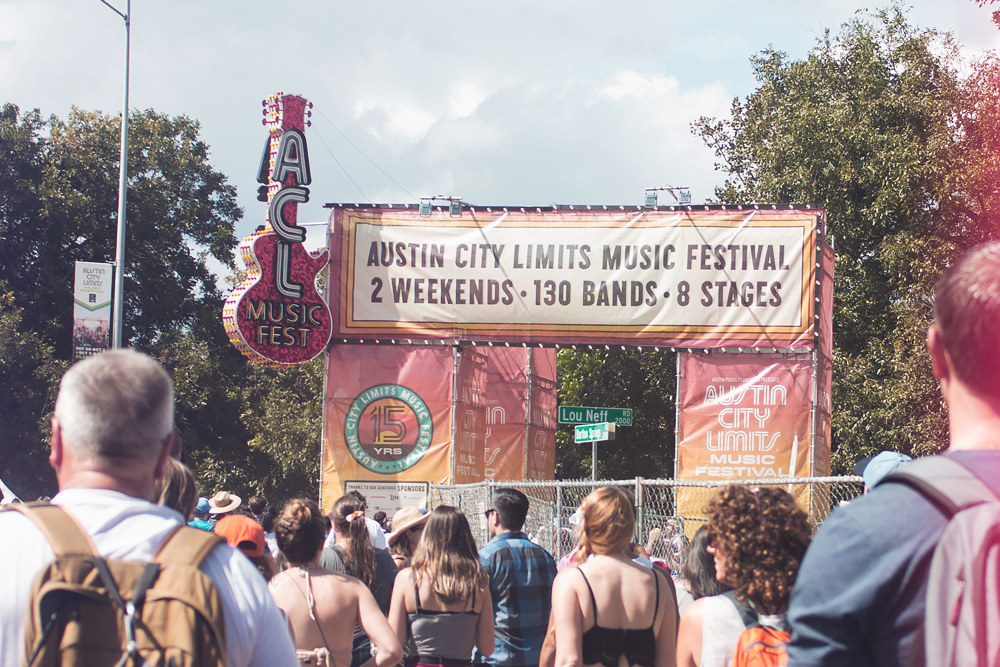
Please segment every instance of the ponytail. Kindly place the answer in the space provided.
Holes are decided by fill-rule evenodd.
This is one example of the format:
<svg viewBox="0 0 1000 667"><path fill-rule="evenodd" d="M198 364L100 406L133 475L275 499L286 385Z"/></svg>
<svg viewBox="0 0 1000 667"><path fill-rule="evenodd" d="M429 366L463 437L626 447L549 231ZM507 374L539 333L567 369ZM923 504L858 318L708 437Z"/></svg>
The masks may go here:
<svg viewBox="0 0 1000 667"><path fill-rule="evenodd" d="M378 588L375 579L375 551L369 536L364 513L363 503L352 495L345 495L336 501L331 515L336 531L350 538L350 548L345 550L347 557L345 564L349 574L359 579L373 592Z"/></svg>

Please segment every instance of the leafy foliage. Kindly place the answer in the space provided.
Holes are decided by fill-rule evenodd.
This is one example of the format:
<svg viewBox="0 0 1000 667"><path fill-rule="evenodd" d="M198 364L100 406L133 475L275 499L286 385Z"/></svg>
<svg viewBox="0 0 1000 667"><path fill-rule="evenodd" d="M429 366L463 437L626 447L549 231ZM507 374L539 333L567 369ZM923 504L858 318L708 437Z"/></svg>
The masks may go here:
<svg viewBox="0 0 1000 667"><path fill-rule="evenodd" d="M558 356L558 398L561 405L633 408L633 426L617 428L615 441L598 444L597 479L621 479L638 477L673 477L676 368L675 353L618 349L587 351L562 349ZM591 446L574 444L573 426L560 426L556 436L556 479L590 478L591 473Z"/></svg>
<svg viewBox="0 0 1000 667"><path fill-rule="evenodd" d="M809 203L825 208L837 252L834 321L834 447L833 472L846 473L855 460L887 448L917 455L937 451L947 444L946 416L923 346L930 320L933 283L952 259L969 247L995 236L999 214L996 187L1000 149L998 62L994 56L972 63L972 75L960 77L958 49L949 36L910 26L898 4L848 23L836 39L827 34L809 57L797 62L770 48L752 59L760 87L744 101L735 100L728 120L702 118L693 127L714 150L729 178L715 193L723 203Z"/></svg>

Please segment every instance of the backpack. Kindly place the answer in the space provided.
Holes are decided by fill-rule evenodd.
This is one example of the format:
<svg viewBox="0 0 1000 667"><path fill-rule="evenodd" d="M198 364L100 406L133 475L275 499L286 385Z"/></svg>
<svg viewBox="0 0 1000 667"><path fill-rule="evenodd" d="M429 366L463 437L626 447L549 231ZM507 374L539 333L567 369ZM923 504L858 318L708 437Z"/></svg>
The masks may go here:
<svg viewBox="0 0 1000 667"><path fill-rule="evenodd" d="M57 506L43 502L7 506L5 511L18 511L33 521L54 548L55 560L41 569L33 581L25 625L25 666L30 667L78 666L95 667L189 667L226 667L222 602L215 584L197 568L211 550L225 540L211 533L183 525L169 535L149 563L112 560L99 557L89 536L69 513Z"/></svg>
<svg viewBox="0 0 1000 667"><path fill-rule="evenodd" d="M757 625L743 631L739 637L734 652L732 667L784 667L789 659L786 648L790 634L787 629L779 629L762 625Z"/></svg>
<svg viewBox="0 0 1000 667"><path fill-rule="evenodd" d="M783 667L788 661L786 646L789 640L788 627L776 628L760 624L760 615L749 600L740 600L734 590L721 594L734 604L746 629L740 635L735 646L731 667Z"/></svg>
<svg viewBox="0 0 1000 667"><path fill-rule="evenodd" d="M940 665L997 665L1000 640L1000 501L990 488L965 466L948 457L931 456L920 458L890 473L883 482L903 483L915 489L942 511L949 520L935 548L929 571L924 622L911 648L911 664Z"/></svg>

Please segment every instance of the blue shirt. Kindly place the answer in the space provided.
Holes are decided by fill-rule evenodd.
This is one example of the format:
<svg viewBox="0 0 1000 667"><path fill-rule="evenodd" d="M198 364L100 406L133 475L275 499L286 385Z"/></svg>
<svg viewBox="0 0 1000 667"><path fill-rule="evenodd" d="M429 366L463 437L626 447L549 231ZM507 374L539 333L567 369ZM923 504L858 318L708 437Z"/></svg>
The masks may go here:
<svg viewBox="0 0 1000 667"><path fill-rule="evenodd" d="M903 666L909 664L911 645L924 617L928 572L935 547L948 519L918 492L903 484L884 483L846 506L836 509L822 525L806 554L791 596L788 619L792 629L787 667L824 666ZM945 454L966 466L1000 496L1000 450L953 451Z"/></svg>
<svg viewBox="0 0 1000 667"><path fill-rule="evenodd" d="M477 652L475 658L477 663L507 667L529 667L538 665L550 613L552 584L556 574L556 565L551 555L541 547L533 543L522 532L506 532L493 537L480 552L480 559L490 576L490 590L493 601L495 645L493 654L486 658Z"/></svg>

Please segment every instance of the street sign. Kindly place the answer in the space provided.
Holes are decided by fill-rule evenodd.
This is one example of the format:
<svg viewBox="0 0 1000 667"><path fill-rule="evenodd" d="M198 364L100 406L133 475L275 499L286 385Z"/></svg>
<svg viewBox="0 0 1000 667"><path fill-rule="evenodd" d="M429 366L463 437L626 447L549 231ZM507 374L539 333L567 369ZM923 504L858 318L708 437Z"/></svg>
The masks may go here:
<svg viewBox="0 0 1000 667"><path fill-rule="evenodd" d="M613 440L615 435L615 424L612 422L603 422L605 423L579 425L575 427L575 443L581 443Z"/></svg>
<svg viewBox="0 0 1000 667"><path fill-rule="evenodd" d="M607 408L572 406L558 406L558 424L592 424L604 422L613 422L620 426L632 426L632 408Z"/></svg>

